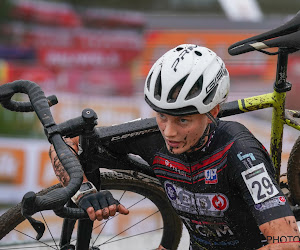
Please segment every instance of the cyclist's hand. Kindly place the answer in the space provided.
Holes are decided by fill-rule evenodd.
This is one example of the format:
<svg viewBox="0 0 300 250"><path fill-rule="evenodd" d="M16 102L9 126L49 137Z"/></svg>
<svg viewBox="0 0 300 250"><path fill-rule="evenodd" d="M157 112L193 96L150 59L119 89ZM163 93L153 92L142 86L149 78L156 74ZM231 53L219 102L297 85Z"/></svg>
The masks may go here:
<svg viewBox="0 0 300 250"><path fill-rule="evenodd" d="M118 212L122 214L127 215L129 212L129 210L119 203L119 201L113 198L112 194L108 191L101 191L103 192L99 192L83 196L79 201L78 206L82 208L88 212L89 218L93 221L97 219L97 220L101 221L102 219L106 219L110 216L113 216Z"/></svg>

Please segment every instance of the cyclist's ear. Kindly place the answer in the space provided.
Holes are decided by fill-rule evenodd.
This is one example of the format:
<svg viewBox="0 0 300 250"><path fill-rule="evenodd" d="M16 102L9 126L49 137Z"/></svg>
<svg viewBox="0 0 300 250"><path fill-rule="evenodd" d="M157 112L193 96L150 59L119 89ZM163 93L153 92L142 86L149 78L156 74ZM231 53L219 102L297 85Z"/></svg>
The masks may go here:
<svg viewBox="0 0 300 250"><path fill-rule="evenodd" d="M219 104L215 106L210 112L213 117L216 118L220 110L220 105Z"/></svg>

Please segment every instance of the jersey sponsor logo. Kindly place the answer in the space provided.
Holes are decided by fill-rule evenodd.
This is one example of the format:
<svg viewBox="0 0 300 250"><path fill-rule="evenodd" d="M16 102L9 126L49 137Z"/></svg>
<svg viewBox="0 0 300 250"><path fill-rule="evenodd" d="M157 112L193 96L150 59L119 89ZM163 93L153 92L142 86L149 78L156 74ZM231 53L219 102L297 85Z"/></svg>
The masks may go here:
<svg viewBox="0 0 300 250"><path fill-rule="evenodd" d="M174 171L181 175L185 176L186 177L187 175L185 171L179 169L179 167L174 166L169 160L165 160L165 166L169 167L170 168Z"/></svg>
<svg viewBox="0 0 300 250"><path fill-rule="evenodd" d="M263 202L273 197L279 193L279 192L275 186L265 167L264 163L260 163L260 164L253 167L242 172L241 174L255 204L257 204Z"/></svg>
<svg viewBox="0 0 300 250"><path fill-rule="evenodd" d="M205 179L205 184L216 184L218 182L217 173L217 169L209 169L204 171Z"/></svg>
<svg viewBox="0 0 300 250"><path fill-rule="evenodd" d="M212 199L212 205L218 210L223 210L227 209L228 205L228 202L227 197L221 194L216 194Z"/></svg>
<svg viewBox="0 0 300 250"><path fill-rule="evenodd" d="M210 216L219 217L224 217L224 212L228 209L229 205L229 201L226 195L219 193L194 193L172 183L167 180L164 184L165 191L174 208L181 211L193 214Z"/></svg>
<svg viewBox="0 0 300 250"><path fill-rule="evenodd" d="M168 183L166 183L165 186L165 190L169 198L169 199L174 200L176 200L177 196L176 190L175 189L172 184Z"/></svg>
<svg viewBox="0 0 300 250"><path fill-rule="evenodd" d="M268 209L277 207L285 205L286 201L285 197L283 196L277 196L279 197L274 197L268 200L261 203L257 204L254 205L254 208L259 211L263 211Z"/></svg>
<svg viewBox="0 0 300 250"><path fill-rule="evenodd" d="M227 241L217 241L205 240L194 235L192 235L192 236L197 243L198 244L204 245L203 244L211 246L213 245L214 246L235 246L239 244L239 240Z"/></svg>
<svg viewBox="0 0 300 250"><path fill-rule="evenodd" d="M249 158L253 161L257 160L256 159L253 154L254 153L250 153L242 155L242 152L239 152L237 155L237 156L241 161L246 158Z"/></svg>
<svg viewBox="0 0 300 250"><path fill-rule="evenodd" d="M254 167L253 166L252 160L253 161L257 160L256 159L253 154L254 153L250 153L242 155L242 152L239 152L237 155L238 159L243 162L244 165L248 168Z"/></svg>
<svg viewBox="0 0 300 250"><path fill-rule="evenodd" d="M239 243L239 241L237 240L231 241L235 238L233 232L228 225L224 222L199 221L191 220L190 219L183 216L180 216L186 227L194 238L199 242L206 244L210 244L215 243L212 245L235 245ZM229 236L231 240L230 241L224 241L224 237L227 238ZM205 239L201 237L205 237L207 239Z"/></svg>

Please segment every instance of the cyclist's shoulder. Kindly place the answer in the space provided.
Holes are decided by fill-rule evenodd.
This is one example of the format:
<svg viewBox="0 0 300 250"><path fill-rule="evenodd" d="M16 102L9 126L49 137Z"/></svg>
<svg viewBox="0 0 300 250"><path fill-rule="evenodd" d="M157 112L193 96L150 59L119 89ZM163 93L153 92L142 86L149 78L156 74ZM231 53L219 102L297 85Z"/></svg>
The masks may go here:
<svg viewBox="0 0 300 250"><path fill-rule="evenodd" d="M253 137L253 134L248 130L246 126L238 122L234 121L228 121L220 120L216 129L216 136L221 137L222 137L233 140L237 140L243 138L244 136L248 136Z"/></svg>
<svg viewBox="0 0 300 250"><path fill-rule="evenodd" d="M239 150L242 148L256 147L260 147L260 143L254 135L250 132L246 126L238 122L234 121L220 121L218 127L217 126L215 137L218 139L216 140L218 145L231 145L230 150L230 151L234 151Z"/></svg>
<svg viewBox="0 0 300 250"><path fill-rule="evenodd" d="M230 149L228 151L229 155L235 156L232 158L234 158L242 152L246 154L251 153L264 158L263 156L268 154L266 149L260 141L248 130L246 126L238 122L232 121L223 121L219 124L216 135L219 139L219 143L226 145L230 145Z"/></svg>

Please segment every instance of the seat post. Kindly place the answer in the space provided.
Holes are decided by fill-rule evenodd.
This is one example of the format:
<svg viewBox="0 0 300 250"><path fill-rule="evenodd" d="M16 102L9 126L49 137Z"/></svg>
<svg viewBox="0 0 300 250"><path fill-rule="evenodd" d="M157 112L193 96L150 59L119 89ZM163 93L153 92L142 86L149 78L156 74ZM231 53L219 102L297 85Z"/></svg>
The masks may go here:
<svg viewBox="0 0 300 250"><path fill-rule="evenodd" d="M277 67L276 76L276 80L274 84L274 89L275 91L280 93L289 91L290 90L291 90L292 85L288 82L286 81L287 77L287 73L288 57L289 52L288 49L280 48L279 48L278 52Z"/></svg>

